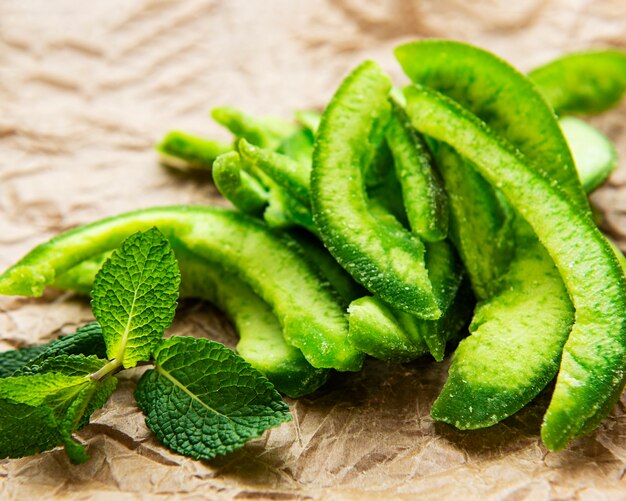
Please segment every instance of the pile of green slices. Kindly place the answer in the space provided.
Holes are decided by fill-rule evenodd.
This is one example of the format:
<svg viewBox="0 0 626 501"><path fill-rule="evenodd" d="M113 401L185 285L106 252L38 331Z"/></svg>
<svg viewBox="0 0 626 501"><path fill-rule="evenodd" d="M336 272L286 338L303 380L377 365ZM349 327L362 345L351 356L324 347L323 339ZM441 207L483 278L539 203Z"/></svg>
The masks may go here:
<svg viewBox="0 0 626 501"><path fill-rule="evenodd" d="M540 431L544 444L551 450L562 449L574 438L591 432L603 421L621 395L626 378L626 287L621 256L596 227L586 195L605 180L617 163L615 148L600 132L574 116L602 112L618 103L626 89L626 53L610 50L569 55L525 75L485 50L457 42L425 40L399 46L394 54L413 84L398 89L376 63L366 60L347 76L322 114L301 112L293 123L274 118L254 118L231 108L214 109L213 118L232 132L236 141L230 145L173 131L158 147L165 163L177 166L211 168L216 187L238 210L204 206L159 207L127 213L66 232L41 245L0 276L0 293L39 296L47 285L88 293L101 263L128 235L155 226L166 236L177 257L182 276L181 295L210 299L230 317L241 337L236 351L287 395L298 398L323 386L330 370L358 371L367 355L386 361L407 362L427 354L441 362L448 343L458 344L445 384L431 411L434 418L462 429L487 428L529 404L556 376L556 385Z"/></svg>

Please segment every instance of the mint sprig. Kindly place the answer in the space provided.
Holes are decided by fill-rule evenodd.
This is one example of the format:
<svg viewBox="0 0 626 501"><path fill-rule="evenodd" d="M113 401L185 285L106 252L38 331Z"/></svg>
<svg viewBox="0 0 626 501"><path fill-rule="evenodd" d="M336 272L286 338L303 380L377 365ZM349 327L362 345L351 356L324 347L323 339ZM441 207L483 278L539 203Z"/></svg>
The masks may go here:
<svg viewBox="0 0 626 501"><path fill-rule="evenodd" d="M85 448L72 434L88 423L93 412L104 405L117 386L116 372L155 359L155 368L147 372L139 382L135 396L146 417L146 423L162 442L176 452L196 458L209 459L240 447L269 428L291 419L288 408L270 382L249 364L222 345L205 339L178 337L163 340L163 332L172 322L177 302L180 275L174 254L163 234L154 228L131 236L108 259L97 274L92 295L93 312L98 321L85 325L74 334L45 345L0 354L0 458L16 458L44 451L62 444L73 463L80 463L88 459Z"/></svg>
<svg viewBox="0 0 626 501"><path fill-rule="evenodd" d="M14 374L19 369L43 353L48 349L48 345L35 345L19 349L6 351L7 352L0 353L0 378L8 377Z"/></svg>
<svg viewBox="0 0 626 501"><path fill-rule="evenodd" d="M92 294L92 307L94 315L101 325L109 359L126 368L134 367L139 361L149 360L151 352L161 339L164 331L172 322L176 308L180 281L180 274L174 254L167 240L155 227L144 232L130 236L122 245L103 265L96 277Z"/></svg>
<svg viewBox="0 0 626 501"><path fill-rule="evenodd" d="M86 411L92 412L105 403L115 388L117 381L112 377L102 381L96 381L84 376L70 376L57 371L32 375L6 378L0 381L0 447L3 457L19 457L42 451L63 444L72 461L78 463L87 459L84 447L73 439L72 434L80 426Z"/></svg>
<svg viewBox="0 0 626 501"><path fill-rule="evenodd" d="M210 459L242 447L246 441L259 436L267 429L291 419L288 408L270 382L247 362L220 344L209 340L189 337L174 337L163 341L154 354L156 368L146 372L137 385L135 399L142 410L147 416L146 423L162 442L176 452L198 459Z"/></svg>

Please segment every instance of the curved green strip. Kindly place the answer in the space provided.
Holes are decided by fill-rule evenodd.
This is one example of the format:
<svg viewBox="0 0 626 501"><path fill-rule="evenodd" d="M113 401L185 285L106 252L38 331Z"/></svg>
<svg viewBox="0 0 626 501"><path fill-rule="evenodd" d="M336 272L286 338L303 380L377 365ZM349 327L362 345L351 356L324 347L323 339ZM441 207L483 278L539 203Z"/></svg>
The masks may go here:
<svg viewBox="0 0 626 501"><path fill-rule="evenodd" d="M153 226L158 227L167 238L174 237L184 243L189 250L211 262L218 263L244 281L271 306L282 325L287 342L301 349L308 361L317 368L335 368L339 370L359 370L364 357L347 342L348 328L343 309L338 303L332 290L326 286L316 271L284 237L280 237L252 218L223 208L196 206L177 206L141 210L120 215L68 231L39 246L0 276L0 293L36 296L41 294L46 286L54 283L55 277L83 261L117 247L129 235Z"/></svg>
<svg viewBox="0 0 626 501"><path fill-rule="evenodd" d="M562 117L559 122L575 160L578 174L584 188L588 193L599 187L618 166L618 156L615 147L611 141L599 131L592 126L583 121L573 117Z"/></svg>
<svg viewBox="0 0 626 501"><path fill-rule="evenodd" d="M412 231L425 241L438 241L446 239L449 221L447 198L437 174L432 165L432 159L424 141L413 128L405 112L399 104L392 100L392 113L386 136L387 143L393 155L396 176L402 188L402 197L407 215Z"/></svg>
<svg viewBox="0 0 626 501"><path fill-rule="evenodd" d="M442 176L450 207L450 238L454 244L464 264L474 292L478 300L485 300L498 291L500 279L506 272L514 254L513 215L511 209L492 187L476 170L473 166L462 158L448 145L441 143L434 148L436 163Z"/></svg>
<svg viewBox="0 0 626 501"><path fill-rule="evenodd" d="M302 204L308 206L309 202L310 167L300 163L280 153L256 147L251 144L244 139L241 139L238 144L239 151L245 162L252 165L274 181L279 187L297 199Z"/></svg>
<svg viewBox="0 0 626 501"><path fill-rule="evenodd" d="M560 114L588 114L599 113L616 105L623 97L626 90L626 53L618 50L600 50L568 54L528 73L531 79L551 104L556 112Z"/></svg>
<svg viewBox="0 0 626 501"><path fill-rule="evenodd" d="M542 427L542 439L550 449L557 450L564 447L598 411L617 389L623 387L626 358L626 282L616 257L607 241L585 213L581 213L564 194L532 169L525 158L509 144L497 138L485 124L454 102L431 90L416 86L406 89L407 110L414 126L421 132L451 145L462 155L474 163L481 174L492 184L499 187L509 201L529 223L557 266L576 310L575 323L564 349L557 384Z"/></svg>
<svg viewBox="0 0 626 501"><path fill-rule="evenodd" d="M431 411L433 417L462 429L474 429L490 426L518 411L534 398L556 376L564 343L569 335L574 318L574 310L560 276L551 259L531 231L519 232L516 239L516 255L500 284L500 291L478 305L470 329L471 335L460 343L455 352L446 382Z"/></svg>
<svg viewBox="0 0 626 501"><path fill-rule="evenodd" d="M218 156L231 150L232 146L216 141L202 138L197 136L191 135L181 131L174 130L169 132L156 147L157 152L160 154L162 163L172 167L193 168L210 170L214 161Z"/></svg>
<svg viewBox="0 0 626 501"><path fill-rule="evenodd" d="M311 201L314 220L325 245L341 265L359 282L393 306L425 318L436 319L442 314L435 300L424 262L424 245L403 228L383 224L369 212L363 172L373 159L377 145L384 134L390 112L388 97L391 87L390 80L374 62L366 61L354 70L343 82L323 114L315 145L311 183Z"/></svg>
<svg viewBox="0 0 626 501"><path fill-rule="evenodd" d="M235 150L221 155L214 162L212 173L214 182L219 192L237 208L244 213L257 216L262 214L268 202L268 193L261 184L253 176L242 170L240 155Z"/></svg>
<svg viewBox="0 0 626 501"><path fill-rule="evenodd" d="M541 173L548 182L556 180L559 186L579 209L586 213L590 211L588 202L576 175L575 166L566 142L555 118L552 108L529 79L506 62L486 51L460 42L433 40L423 40L398 46L394 52L404 71L414 82L431 87L447 95L471 111L522 152L532 162L531 167Z"/></svg>
<svg viewBox="0 0 626 501"><path fill-rule="evenodd" d="M517 217L516 253L508 271L497 284L498 288L483 302L479 304L471 327L472 335L461 342L454 355L447 380L432 408L432 417L463 429L474 429L490 426L516 412L533 399L557 373L563 346L569 334L574 318L574 311L560 276L551 259L526 224ZM582 184L590 190L608 175L607 162L613 147L597 130L577 119L565 116L560 122L572 150ZM580 433L596 428L621 394L620 388L615 398L608 399L596 418L587 422ZM462 161L457 164L459 171L449 170L448 175L460 177L469 165ZM528 312L542 312L534 316ZM455 200L454 192L449 196ZM619 251L618 258L624 259Z"/></svg>

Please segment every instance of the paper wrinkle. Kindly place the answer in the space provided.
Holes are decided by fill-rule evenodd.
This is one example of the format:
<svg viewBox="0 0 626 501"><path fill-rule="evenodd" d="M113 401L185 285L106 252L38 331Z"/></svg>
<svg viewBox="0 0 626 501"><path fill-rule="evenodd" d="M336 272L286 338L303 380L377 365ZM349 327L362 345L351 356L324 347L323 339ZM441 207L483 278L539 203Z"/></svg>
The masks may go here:
<svg viewBox="0 0 626 501"><path fill-rule="evenodd" d="M227 141L229 136L206 116L212 106L234 105L252 113L290 117L294 109L322 109L344 75L364 58L377 59L399 84L407 81L392 55L393 46L423 36L458 39L482 45L527 70L567 51L606 46L626 47L626 3L621 0L604 1L536 0L516 3L502 0L421 2L416 0L294 2L289 0L248 1L92 0L88 5L64 0L6 0L0 3L2 56L0 92L0 267L6 268L35 245L68 228L114 214L143 207L187 203L225 203L205 175L189 175L160 167L151 146L173 127ZM626 486L626 420L623 399L595 435L578 440L561 453L548 453L537 437L547 399L544 395L523 411L490 429L465 433L433 421L428 412L444 381L449 361L439 364L424 360L397 366L369 360L360 374L333 374L326 388L298 400L287 399L295 418L230 455L210 462L190 460L166 450L150 433L131 395L144 367L122 374L117 393L77 436L89 446L90 462L73 467L61 449L22 459L0 461L0 497L4 500L52 498L79 500L314 499L360 500L401 499L623 499ZM0 298L0 351L48 341L93 319L87 300L50 290L40 299ZM168 334L208 337L235 347L234 329L215 308L201 301L185 300ZM601 226L626 250L626 160L591 200L603 216ZM622 160L626 158L626 103L591 121L616 142Z"/></svg>

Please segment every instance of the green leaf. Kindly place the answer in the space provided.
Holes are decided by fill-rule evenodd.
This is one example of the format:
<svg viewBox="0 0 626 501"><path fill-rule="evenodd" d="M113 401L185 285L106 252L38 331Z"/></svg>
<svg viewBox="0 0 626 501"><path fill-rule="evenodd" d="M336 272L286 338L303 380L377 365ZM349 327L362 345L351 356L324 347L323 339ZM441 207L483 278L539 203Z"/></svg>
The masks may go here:
<svg viewBox="0 0 626 501"><path fill-rule="evenodd" d="M106 350L100 326L97 322L92 322L77 329L75 333L64 336L47 344L37 345L15 350L0 353L0 378L8 377L14 375L24 375L41 371L29 369L40 365L44 360L62 355L94 355L100 358L106 357Z"/></svg>
<svg viewBox="0 0 626 501"><path fill-rule="evenodd" d="M100 369L106 364L106 360L101 359L93 355L89 356L79 355L58 355L35 360L16 371L12 376L25 376L43 373L56 372L69 376L82 376L94 373Z"/></svg>
<svg viewBox="0 0 626 501"><path fill-rule="evenodd" d="M106 358L106 349L100 325L96 322L92 322L78 328L75 333L60 337L57 341L53 341L46 352L39 358L46 358L63 354L70 355L76 355L80 354L88 356L93 355L102 358Z"/></svg>
<svg viewBox="0 0 626 501"><path fill-rule="evenodd" d="M98 382L84 376L70 376L55 371L28 376L8 377L0 380L0 454L0 458L12 458L21 457L50 449L61 444L65 445L68 454L73 462L82 462L87 459L84 447L73 439L71 433L88 421L88 416L104 404L117 385L117 380L111 377Z"/></svg>
<svg viewBox="0 0 626 501"><path fill-rule="evenodd" d="M0 353L0 378L5 378L10 376L29 362L36 358L48 349L48 345L35 345L16 350L11 350Z"/></svg>
<svg viewBox="0 0 626 501"><path fill-rule="evenodd" d="M137 385L135 397L146 418L147 425L163 443L176 452L198 459L210 459L242 447L246 441L259 436L266 430L292 418L286 405L272 385L263 375L238 356L220 344L206 339L197 339L189 337L174 337L163 341L154 354L156 368L145 373Z"/></svg>
<svg viewBox="0 0 626 501"><path fill-rule="evenodd" d="M137 362L148 360L153 349L161 339L164 331L172 322L177 302L180 275L174 254L165 238L155 227L144 232L136 233L124 241L120 249L116 250L104 264L96 277L92 294L92 306L94 315L101 325L109 359L116 359L126 368L134 367Z"/></svg>

